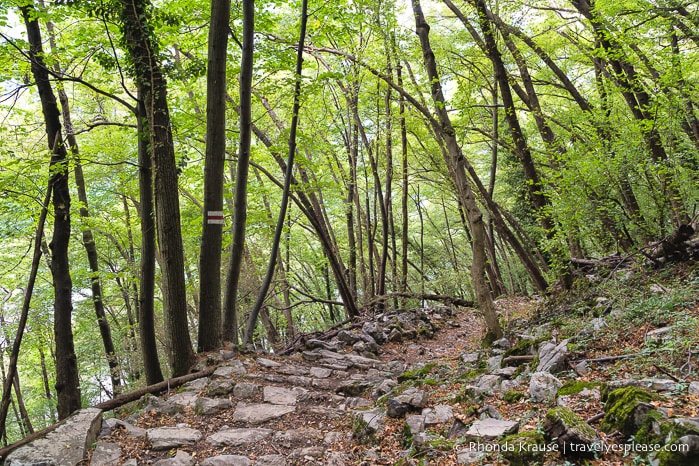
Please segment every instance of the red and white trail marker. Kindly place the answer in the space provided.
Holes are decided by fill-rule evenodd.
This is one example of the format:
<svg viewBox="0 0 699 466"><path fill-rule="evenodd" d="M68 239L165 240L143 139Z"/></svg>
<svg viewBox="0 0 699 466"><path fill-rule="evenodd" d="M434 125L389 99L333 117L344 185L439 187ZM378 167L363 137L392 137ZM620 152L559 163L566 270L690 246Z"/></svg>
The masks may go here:
<svg viewBox="0 0 699 466"><path fill-rule="evenodd" d="M223 212L221 211L208 211L207 216L207 224L224 224L224 219Z"/></svg>

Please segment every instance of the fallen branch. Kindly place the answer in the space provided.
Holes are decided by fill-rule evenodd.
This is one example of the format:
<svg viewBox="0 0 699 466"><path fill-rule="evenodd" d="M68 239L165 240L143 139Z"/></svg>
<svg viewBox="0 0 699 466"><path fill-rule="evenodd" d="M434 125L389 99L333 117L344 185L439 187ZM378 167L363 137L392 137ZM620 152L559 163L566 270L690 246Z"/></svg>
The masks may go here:
<svg viewBox="0 0 699 466"><path fill-rule="evenodd" d="M516 355L514 356L509 356L503 359L501 363L506 364L512 362L524 362L531 361L536 357L532 355Z"/></svg>
<svg viewBox="0 0 699 466"><path fill-rule="evenodd" d="M463 307L475 307L475 302L452 296L447 295L427 294L418 294L403 292L395 292L376 297L368 303L370 306L389 299L396 298L401 298L416 299L440 302L451 305Z"/></svg>
<svg viewBox="0 0 699 466"><path fill-rule="evenodd" d="M106 411L112 410L130 402L137 400L146 394L150 394L159 393L179 386L190 381L209 376L214 372L215 367L208 367L201 371L176 378L170 379L120 396L94 406L92 407ZM4 460L6 456L16 449L46 435L55 430L66 422L67 418L57 423L47 427L1 449L0 450L0 460Z"/></svg>
<svg viewBox="0 0 699 466"><path fill-rule="evenodd" d="M65 419L57 423L47 427L40 431L35 432L32 434L18 441L0 449L0 461L4 461L9 454L16 449L44 436L53 431L65 423L67 419Z"/></svg>
<svg viewBox="0 0 699 466"><path fill-rule="evenodd" d="M147 394L151 394L160 393L179 386L190 381L209 376L214 372L215 367L208 367L201 371L174 378L128 393L122 395L94 406L93 407L105 411L109 411L136 400Z"/></svg>
<svg viewBox="0 0 699 466"><path fill-rule="evenodd" d="M609 362L619 360L633 358L641 355L639 352L634 354L624 355L610 356L580 360L575 362L576 364L582 362Z"/></svg>
<svg viewBox="0 0 699 466"><path fill-rule="evenodd" d="M590 424L597 421L601 419L605 416L605 413L603 412L595 415L586 420L586 424Z"/></svg>
<svg viewBox="0 0 699 466"><path fill-rule="evenodd" d="M660 372L661 372L669 377L674 381L678 383L682 382L682 380L677 377L669 371L666 369L653 363L653 367Z"/></svg>

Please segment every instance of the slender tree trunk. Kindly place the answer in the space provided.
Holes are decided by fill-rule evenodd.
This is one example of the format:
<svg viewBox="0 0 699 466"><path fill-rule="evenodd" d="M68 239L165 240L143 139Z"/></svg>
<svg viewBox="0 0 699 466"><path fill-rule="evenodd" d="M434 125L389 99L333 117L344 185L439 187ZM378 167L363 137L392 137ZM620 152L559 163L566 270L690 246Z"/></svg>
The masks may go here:
<svg viewBox="0 0 699 466"><path fill-rule="evenodd" d="M289 136L288 158L286 164L286 171L279 216L277 222L267 270L261 287L248 319L245 332L245 345L251 345L258 315L263 305L273 278L286 215L293 176L293 166L296 150L296 136L299 116L301 85L301 77L303 61L303 51L306 32L308 1L303 0L302 5L300 30L295 75L295 84L293 97L292 118Z"/></svg>
<svg viewBox="0 0 699 466"><path fill-rule="evenodd" d="M60 114L54 93L50 83L48 70L43 61L43 53L41 34L36 12L31 3L21 7L30 46L31 68L40 96L46 127L48 146L52 153L50 165L52 174L50 182L53 191L54 223L53 239L49 245L52 253L51 269L55 294L54 309L54 332L56 344L56 388L58 396L58 413L60 419L66 418L81 406L77 361L75 353L72 329L72 283L68 259L68 247L71 229L70 218L70 192L68 182L67 154L61 131Z"/></svg>
<svg viewBox="0 0 699 466"><path fill-rule="evenodd" d="M425 67L431 83L431 92L441 128L441 135L447 148L449 157L446 161L458 192L461 201L465 209L472 236L472 262L471 273L474 289L479 307L484 316L489 333L488 338L500 338L502 333L489 289L485 279L486 255L485 250L486 244L486 231L481 212L477 204L469 181L467 177L464 162L464 157L458 144L455 135L446 107L446 101L443 94L434 54L429 41L429 26L425 20L419 0L414 0L412 5L416 23L416 29L422 48Z"/></svg>
<svg viewBox="0 0 699 466"><path fill-rule="evenodd" d="M239 152L235 182L235 193L233 225L233 238L227 282L229 298L225 312L223 329L225 337L232 337L234 343L238 345L237 324L238 317L237 302L238 287L245 244L245 236L247 213L247 190L251 139L252 135L251 126L251 108L254 30L254 0L243 0L243 41L241 61L240 86L240 108L239 117L240 135Z"/></svg>
<svg viewBox="0 0 699 466"><path fill-rule="evenodd" d="M139 334L146 384L151 385L164 381L160 365L156 338L154 301L155 289L156 239L156 229L154 215L153 182L152 171L152 159L148 142L148 129L143 102L139 100L137 109L139 177L141 236L140 284L139 298Z"/></svg>
<svg viewBox="0 0 699 466"><path fill-rule="evenodd" d="M226 61L230 11L230 0L211 0L211 22L208 41L207 98L206 154L204 184L204 216L200 257L200 295L198 345L198 351L209 351L221 346L221 325L221 254L223 221L222 217L223 205L223 186L226 138Z"/></svg>

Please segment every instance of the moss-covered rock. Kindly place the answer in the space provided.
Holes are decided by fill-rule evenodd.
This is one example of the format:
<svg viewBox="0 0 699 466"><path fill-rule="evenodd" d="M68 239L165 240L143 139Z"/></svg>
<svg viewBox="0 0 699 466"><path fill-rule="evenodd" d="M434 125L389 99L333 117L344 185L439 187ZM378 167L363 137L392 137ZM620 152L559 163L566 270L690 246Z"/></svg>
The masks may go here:
<svg viewBox="0 0 699 466"><path fill-rule="evenodd" d="M502 399L508 403L514 403L520 400L525 397L525 394L519 391L515 390L507 390L509 391L505 392Z"/></svg>
<svg viewBox="0 0 699 466"><path fill-rule="evenodd" d="M557 407L548 411L544 423L544 430L547 440L551 442L556 442L562 455L566 456L588 458L593 458L600 452L602 447L601 440L595 430L591 427L579 416L567 407Z"/></svg>
<svg viewBox="0 0 699 466"><path fill-rule="evenodd" d="M535 431L526 431L505 437L499 443L501 455L508 460L510 465L515 466L530 466L541 462L546 451L550 450L546 443L544 436L540 433Z"/></svg>
<svg viewBox="0 0 699 466"><path fill-rule="evenodd" d="M654 461L661 466L699 466L699 418L681 418L664 421L660 426L661 435L665 440L666 447L660 451L651 455Z"/></svg>
<svg viewBox="0 0 699 466"><path fill-rule="evenodd" d="M424 378L436 367L436 363L426 363L423 367L410 370L406 371L402 374L398 376L397 380L400 383L410 380L415 380Z"/></svg>
<svg viewBox="0 0 699 466"><path fill-rule="evenodd" d="M564 396L577 394L581 392L586 389L590 390L601 387L601 383L597 382L589 382L570 380L565 382L559 390L557 394L560 396Z"/></svg>
<svg viewBox="0 0 699 466"><path fill-rule="evenodd" d="M655 409L649 402L658 399L658 395L636 387L632 386L615 390L608 394L605 406L605 415L600 426L603 431L610 432L617 430L628 436L635 435L643 425L647 415Z"/></svg>

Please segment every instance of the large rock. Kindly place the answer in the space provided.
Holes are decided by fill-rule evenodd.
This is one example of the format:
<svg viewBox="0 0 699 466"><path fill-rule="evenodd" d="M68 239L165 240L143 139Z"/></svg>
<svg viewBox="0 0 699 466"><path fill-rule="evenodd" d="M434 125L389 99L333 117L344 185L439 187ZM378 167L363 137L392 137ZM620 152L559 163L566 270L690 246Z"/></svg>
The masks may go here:
<svg viewBox="0 0 699 466"><path fill-rule="evenodd" d="M295 406L289 406L277 405L262 403L264 404L248 404L240 403L236 408L232 418L235 421L240 421L255 425L263 423L273 419L278 418L295 411Z"/></svg>
<svg viewBox="0 0 699 466"><path fill-rule="evenodd" d="M95 441L101 429L102 423L102 411L95 408L86 408L78 411L68 418L66 422L45 437L34 441L13 451L7 458L5 464L9 466L41 465L46 466L71 466L79 464L83 461L85 454Z"/></svg>
<svg viewBox="0 0 699 466"><path fill-rule="evenodd" d="M555 372L562 369L565 363L565 359L568 353L567 348L568 341L567 339L557 344L553 341L543 342L539 348L539 363L535 372Z"/></svg>
<svg viewBox="0 0 699 466"><path fill-rule="evenodd" d="M358 442L362 444L366 444L373 443L376 439L376 435L382 430L385 423L385 414L377 408L370 410L357 412L354 414L353 435Z"/></svg>
<svg viewBox="0 0 699 466"><path fill-rule="evenodd" d="M165 450L182 446L193 445L203 436L199 430L187 427L159 427L147 430L147 439L151 442L153 450Z"/></svg>
<svg viewBox="0 0 699 466"><path fill-rule="evenodd" d="M273 386L265 386L263 390L263 397L265 402L277 405L283 405L292 406L296 404L297 400L298 390L294 390Z"/></svg>
<svg viewBox="0 0 699 466"><path fill-rule="evenodd" d="M406 390L400 395L395 397L394 400L399 403L403 403L416 408L422 408L426 406L429 400L429 397L427 393L418 389L413 387Z"/></svg>
<svg viewBox="0 0 699 466"><path fill-rule="evenodd" d="M590 458L594 457L601 452L602 446L601 440L594 429L587 424L583 419L568 408L564 407L557 407L548 411L544 423L544 429L547 440L556 442L560 451L564 456L568 456Z"/></svg>
<svg viewBox="0 0 699 466"><path fill-rule="evenodd" d="M535 372L531 377L529 391L532 401L537 402L555 402L558 389L561 389L562 383L554 376L547 372Z"/></svg>
<svg viewBox="0 0 699 466"><path fill-rule="evenodd" d="M280 455L265 455L256 459L255 466L286 466L287 462L284 456Z"/></svg>
<svg viewBox="0 0 699 466"><path fill-rule="evenodd" d="M112 442L98 442L92 455L91 464L103 466L117 466L122 453L119 444Z"/></svg>
<svg viewBox="0 0 699 466"><path fill-rule="evenodd" d="M238 399L247 399L252 398L256 395L260 388L258 384L247 382L241 382L236 384L233 390L233 396Z"/></svg>
<svg viewBox="0 0 699 466"><path fill-rule="evenodd" d="M216 399L200 397L195 401L195 413L205 415L213 415L225 410L232 408L232 402L227 399Z"/></svg>
<svg viewBox="0 0 699 466"><path fill-rule="evenodd" d="M633 386L625 387L613 391L607 395L604 407L605 415L600 426L603 431L610 432L617 430L628 436L634 435L640 429L648 415L656 409L650 402L657 399L657 395L642 389Z"/></svg>
<svg viewBox="0 0 699 466"><path fill-rule="evenodd" d="M272 435L273 431L269 429L251 428L237 428L235 429L229 429L221 431L212 435L207 438L207 441L213 445L218 446L237 446L244 445L261 441Z"/></svg>
<svg viewBox="0 0 699 466"><path fill-rule="evenodd" d="M492 440L504 435L512 434L518 431L519 427L519 423L516 421L510 421L488 418L483 420L478 420L474 422L466 433L467 436L479 438L486 440Z"/></svg>

